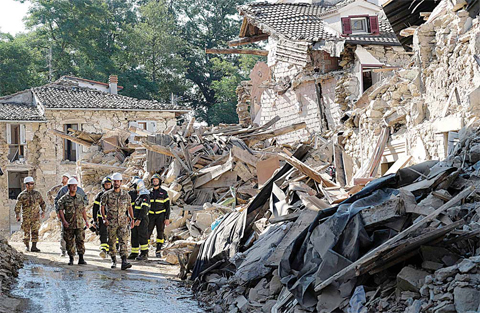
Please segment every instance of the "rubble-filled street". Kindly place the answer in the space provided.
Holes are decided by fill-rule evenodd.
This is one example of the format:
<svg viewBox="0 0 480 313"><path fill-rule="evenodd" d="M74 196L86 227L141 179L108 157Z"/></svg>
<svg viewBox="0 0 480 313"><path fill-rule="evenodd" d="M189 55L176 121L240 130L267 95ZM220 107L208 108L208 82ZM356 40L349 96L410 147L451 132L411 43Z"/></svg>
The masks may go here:
<svg viewBox="0 0 480 313"><path fill-rule="evenodd" d="M179 267L167 265L158 264L158 260L152 260L147 263L135 265L135 270L126 273L120 270L114 271L110 270L108 262L99 260L97 253L97 247L92 244L87 245L86 259L89 264L84 267L76 266L69 269L65 264L65 259L58 255L58 243L44 242L41 247L43 251L37 254L29 253L23 267L19 272L17 283L11 292L14 297L20 300L16 311L29 312L66 312L83 311L87 308L94 308L98 312L111 312L112 305L123 304L115 310L119 312L129 312L133 306L143 312L157 312L160 306L163 312L204 312L183 284L175 279ZM0 312L14 312L15 307L8 309L0 308ZM19 244L14 244L17 248L21 248Z"/></svg>
<svg viewBox="0 0 480 313"><path fill-rule="evenodd" d="M153 312L378 313L467 313L480 311L480 0L299 0L259 2L243 1L186 4L190 1L92 1L93 10L80 5L70 8L81 17L100 12L123 18L106 28L119 30L120 35L107 33L92 41L98 44L111 37L118 54L108 56L109 45L96 56L95 44L87 47L72 39L97 33L87 26L79 35L59 22L66 18L65 5L34 0L27 16L35 38L49 37L48 78L31 79L28 84L0 87L0 312L131 312ZM6 43L21 44L22 37L0 37L0 56ZM57 37L75 44L59 46ZM108 60L104 68L93 65Z"/></svg>

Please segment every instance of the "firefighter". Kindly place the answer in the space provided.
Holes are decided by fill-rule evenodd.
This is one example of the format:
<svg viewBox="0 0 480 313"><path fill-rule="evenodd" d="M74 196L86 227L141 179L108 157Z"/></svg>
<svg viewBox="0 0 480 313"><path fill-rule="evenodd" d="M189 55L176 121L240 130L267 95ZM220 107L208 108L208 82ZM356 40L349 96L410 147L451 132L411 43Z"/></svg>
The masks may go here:
<svg viewBox="0 0 480 313"><path fill-rule="evenodd" d="M164 234L165 225L169 225L170 221L169 219L170 215L170 202L168 194L165 190L161 188L161 178L159 174L154 174L151 179L151 183L153 187L150 191L150 206L149 217L148 238L151 238L152 233L154 228L156 227L157 234L156 243L157 243L156 250L156 257L161 257L161 250L163 245L165 241Z"/></svg>
<svg viewBox="0 0 480 313"><path fill-rule="evenodd" d="M100 243L100 255L104 260L109 252L108 237L108 233L107 228L104 223L102 217L100 210L100 205L101 198L104 193L112 188L112 179L108 176L103 179L101 183L103 190L98 193L95 198L93 208L93 212L94 226L99 233L101 245Z"/></svg>
<svg viewBox="0 0 480 313"><path fill-rule="evenodd" d="M131 253L128 257L128 259L135 259L138 261L143 261L148 259L148 229L149 223L148 214L150 207L150 192L146 188L143 180L139 179L135 182L138 195L135 200L133 207L134 217L134 226L131 230Z"/></svg>

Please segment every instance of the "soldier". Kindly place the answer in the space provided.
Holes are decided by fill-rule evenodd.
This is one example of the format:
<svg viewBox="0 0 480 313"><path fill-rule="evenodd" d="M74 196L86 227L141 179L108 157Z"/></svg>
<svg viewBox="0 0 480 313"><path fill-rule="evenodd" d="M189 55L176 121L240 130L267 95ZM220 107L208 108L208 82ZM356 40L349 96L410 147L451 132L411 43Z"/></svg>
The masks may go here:
<svg viewBox="0 0 480 313"><path fill-rule="evenodd" d="M22 217L23 219L21 227L24 232L24 236L23 240L26 247L25 251L29 251L29 243L32 242L31 252L41 252L37 247L38 237L38 231L40 227L40 208L42 209L41 218L44 218L46 209L45 203L40 193L34 189L34 180L31 176L24 179L24 184L26 185L26 189L21 192L18 196L15 208L15 212L17 221L20 221L20 213L22 213Z"/></svg>
<svg viewBox="0 0 480 313"><path fill-rule="evenodd" d="M150 192L146 188L142 179L138 179L136 183L138 195L134 203L133 209L134 215L134 227L131 231L131 253L127 259L135 259L138 261L148 260L148 214L150 206L150 198L149 196ZM141 255L138 254L141 249Z"/></svg>
<svg viewBox="0 0 480 313"><path fill-rule="evenodd" d="M85 237L85 231L84 226L89 227L85 208L85 204L82 197L77 192L78 181L74 178L70 178L67 184L69 192L60 198L58 205L59 214L64 228L64 239L66 243L66 247L69 257L69 261L68 265L73 265L75 252L75 246L79 257L78 265L87 264L83 258L85 251L84 241Z"/></svg>
<svg viewBox="0 0 480 313"><path fill-rule="evenodd" d="M58 202L61 197L69 192L68 186L63 186L58 192L54 200L55 209L58 217L60 220L60 217L58 209ZM66 254L66 244L64 238L63 228L63 224L62 222L61 229L61 235L60 244L61 252L61 256L65 256ZM77 186L77 193L79 197L83 199L85 206L89 205L88 204L88 200L86 195L82 188ZM71 176L71 178L74 178L78 180L76 176Z"/></svg>
<svg viewBox="0 0 480 313"><path fill-rule="evenodd" d="M156 257L161 257L161 250L164 243L164 230L166 225L169 225L170 221L169 219L170 213L170 203L167 191L161 188L161 178L159 174L154 174L151 179L153 187L150 191L150 202L149 221L148 238L150 239L154 229L156 226L157 235L156 244L157 242L156 253Z"/></svg>
<svg viewBox="0 0 480 313"><path fill-rule="evenodd" d="M121 270L125 270L133 266L127 262L127 242L129 233L128 226L132 228L134 227L133 214L131 203L131 199L127 191L121 189L122 177L121 173L114 173L112 176L113 184L113 188L104 193L101 199L101 210L102 218L108 230L108 242L110 249L110 254L112 261L111 269L116 267L116 249L115 242L118 237L119 243L120 253L122 260ZM124 214L128 210L129 215ZM129 224L129 216L132 218Z"/></svg>
<svg viewBox="0 0 480 313"><path fill-rule="evenodd" d="M93 209L93 214L94 224L95 228L99 231L101 245L100 246L100 255L104 260L109 252L108 235L107 228L104 223L102 217L100 210L100 204L101 198L104 193L112 188L112 179L108 176L103 179L101 184L104 190L100 192L96 195L94 202Z"/></svg>

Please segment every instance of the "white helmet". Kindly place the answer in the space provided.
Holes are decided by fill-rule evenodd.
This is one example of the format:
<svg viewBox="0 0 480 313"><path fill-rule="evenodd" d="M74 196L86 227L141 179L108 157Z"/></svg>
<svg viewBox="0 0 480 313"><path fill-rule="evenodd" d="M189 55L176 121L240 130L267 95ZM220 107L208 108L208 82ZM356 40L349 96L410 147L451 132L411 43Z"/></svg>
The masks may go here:
<svg viewBox="0 0 480 313"><path fill-rule="evenodd" d="M71 177L69 173L65 173L61 176L64 177L70 178Z"/></svg>
<svg viewBox="0 0 480 313"><path fill-rule="evenodd" d="M74 185L72 184L78 185L78 183L77 178L76 180L73 176L71 179L70 177L67 183L67 185Z"/></svg>
<svg viewBox="0 0 480 313"><path fill-rule="evenodd" d="M117 180L118 181L122 181L123 179L121 174L119 173L114 173L111 177L113 181Z"/></svg>
<svg viewBox="0 0 480 313"><path fill-rule="evenodd" d="M136 183L136 190L139 191L146 188L145 185L144 181L141 179L137 179L135 183Z"/></svg>
<svg viewBox="0 0 480 313"><path fill-rule="evenodd" d="M30 183L34 183L34 181L33 177L28 176L30 177L25 177L24 180L24 184Z"/></svg>

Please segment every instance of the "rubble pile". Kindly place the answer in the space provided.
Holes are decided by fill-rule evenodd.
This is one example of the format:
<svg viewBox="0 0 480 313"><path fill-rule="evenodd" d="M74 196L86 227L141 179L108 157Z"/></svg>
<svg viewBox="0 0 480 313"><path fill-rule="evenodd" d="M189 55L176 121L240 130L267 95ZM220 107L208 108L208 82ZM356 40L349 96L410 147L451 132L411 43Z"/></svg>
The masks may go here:
<svg viewBox="0 0 480 313"><path fill-rule="evenodd" d="M196 280L194 286L199 298L211 304L214 311L269 312L275 304L277 310L292 312L315 309L319 312L332 312L338 309L350 312L360 312L362 308L372 312L417 312L421 309L430 312L454 312L445 309L459 306L461 301L466 308L464 299L477 292L475 281L475 269L480 253L477 237L480 233L480 218L477 212L480 201L478 190L480 155L477 150L480 145L480 128L474 132L465 130L454 152L444 162L430 161L407 168L370 182L364 189L334 207L297 201L300 197L290 195L290 212L276 217L272 213L278 193L273 186L283 186L287 191L286 175L282 170L270 180L273 188L264 187L249 206L229 215L217 227L201 247L192 276ZM223 253L214 247L226 247Z"/></svg>
<svg viewBox="0 0 480 313"><path fill-rule="evenodd" d="M0 300L2 295L8 293L9 289L14 281L14 278L18 276L18 271L23 265L23 261L24 259L23 254L18 252L9 245L6 239L0 237Z"/></svg>

